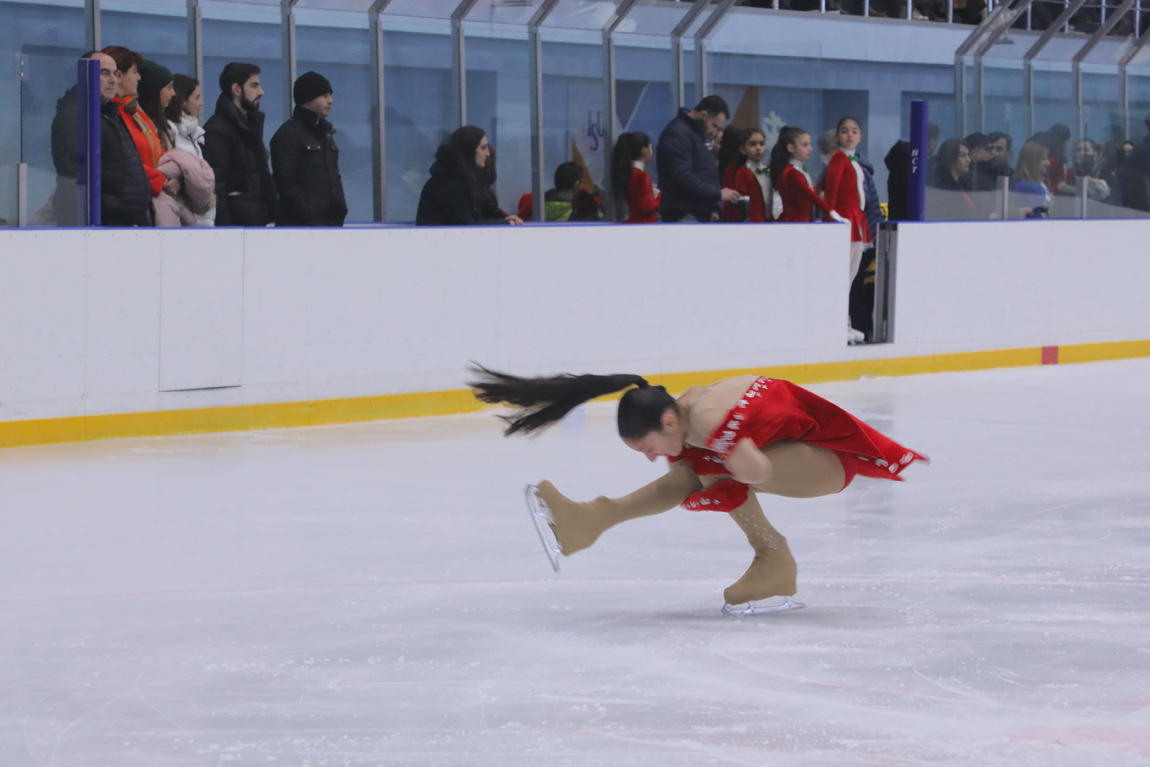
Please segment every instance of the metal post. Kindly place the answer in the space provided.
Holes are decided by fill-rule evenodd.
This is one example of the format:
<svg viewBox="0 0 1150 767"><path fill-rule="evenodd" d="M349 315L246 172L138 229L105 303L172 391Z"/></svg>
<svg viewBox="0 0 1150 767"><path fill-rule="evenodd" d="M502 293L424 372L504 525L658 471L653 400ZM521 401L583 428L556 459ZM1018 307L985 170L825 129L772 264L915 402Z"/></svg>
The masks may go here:
<svg viewBox="0 0 1150 767"><path fill-rule="evenodd" d="M605 116L603 153L604 161L603 206L612 221L617 220L611 175L613 164L613 154L616 137L614 128L617 110L616 75L616 62L614 32L639 0L623 0L612 15L603 25L602 30L604 61Z"/></svg>
<svg viewBox="0 0 1150 767"><path fill-rule="evenodd" d="M1004 221L1009 220L1010 216L1009 196L1010 190L1009 184L1011 179L1007 176L999 176L997 182L1000 206L1000 218Z"/></svg>
<svg viewBox="0 0 1150 767"><path fill-rule="evenodd" d="M17 175L17 213L16 218L17 227L28 227L28 163L19 163L16 165Z"/></svg>
<svg viewBox="0 0 1150 767"><path fill-rule="evenodd" d="M985 132L985 73L984 58L987 53L998 41L1024 12L1030 8L1034 0L1022 0L1013 6L1005 3L999 5L980 25L984 30L973 56L975 69L975 100L978 106L979 114L978 123L980 132ZM961 130L959 135L965 135L965 130Z"/></svg>
<svg viewBox="0 0 1150 767"><path fill-rule="evenodd" d="M1064 0L1064 10L1059 16L1042 34L1023 57L1024 97L1027 104L1029 127L1029 134L1033 135L1035 131L1035 96L1033 60L1058 32L1062 28L1068 23L1069 18L1081 8L1086 0Z"/></svg>
<svg viewBox="0 0 1150 767"><path fill-rule="evenodd" d="M535 221L541 222L545 220L543 195L545 187L544 120L542 109L543 95L543 74L541 41L539 28L561 0L542 0L541 4L528 22L530 109L531 133L531 152L533 217Z"/></svg>
<svg viewBox="0 0 1150 767"><path fill-rule="evenodd" d="M972 51L982 37L1001 14L992 14L982 21L968 36L955 52L955 71L956 133L960 136L966 135L966 113L967 109L966 84L966 63L965 56ZM954 6L951 1L951 11Z"/></svg>
<svg viewBox="0 0 1150 767"><path fill-rule="evenodd" d="M682 37L708 4L709 0L694 0L693 4L671 33L672 61L671 93L672 99L672 116L677 115L680 108L684 105L685 97Z"/></svg>
<svg viewBox="0 0 1150 767"><path fill-rule="evenodd" d="M1124 117L1124 127L1123 138L1128 140L1130 136L1129 76L1128 71L1128 65L1150 40L1150 28L1142 33L1121 58L1118 63L1120 102Z"/></svg>
<svg viewBox="0 0 1150 767"><path fill-rule="evenodd" d="M199 0L187 0L188 67L193 77L201 83L201 88L204 89L203 49L202 26L202 11ZM201 110L200 119L203 120L203 110Z"/></svg>
<svg viewBox="0 0 1150 767"><path fill-rule="evenodd" d="M451 17L452 33L452 71L453 75L452 88L455 124L457 128L467 124L467 105L465 35L463 22L467 15L476 4L478 0L462 0L452 13Z"/></svg>
<svg viewBox="0 0 1150 767"><path fill-rule="evenodd" d="M870 0L864 0L863 13L863 17L869 17Z"/></svg>
<svg viewBox="0 0 1150 767"><path fill-rule="evenodd" d="M373 220L380 222L387 221L386 139L384 40L383 36L382 13L393 0L376 0L368 11L371 42L371 77L372 81L371 98L372 122Z"/></svg>
<svg viewBox="0 0 1150 767"><path fill-rule="evenodd" d="M88 50L99 50L102 48L101 39L101 21L100 0L85 0L84 6L85 18L85 32L86 46Z"/></svg>
<svg viewBox="0 0 1150 767"><path fill-rule="evenodd" d="M1078 213L1080 219L1088 219L1088 194L1087 177L1083 176L1076 177L1076 194L1078 197Z"/></svg>
<svg viewBox="0 0 1150 767"><path fill-rule="evenodd" d="M283 92L285 120L291 120L294 109L294 104L292 96L295 80L297 79L296 20L294 14L294 7L300 0L281 0L282 42L282 55L284 66L284 88Z"/></svg>
<svg viewBox="0 0 1150 767"><path fill-rule="evenodd" d="M694 36L696 65L696 103L708 95L707 88L708 77L707 66L706 41L713 32L718 24L737 0L717 0L715 9L708 18L700 27Z"/></svg>
<svg viewBox="0 0 1150 767"><path fill-rule="evenodd" d="M1106 22L1100 25L1078 52L1072 57L1072 94L1076 109L1077 125L1078 131L1076 135L1078 140L1085 138L1086 122L1081 64L1106 35L1110 33L1127 12L1133 8L1134 0L1124 0Z"/></svg>
<svg viewBox="0 0 1150 767"><path fill-rule="evenodd" d="M875 271L875 299L873 313L873 324L872 343L890 343L895 341L895 313L898 222L881 222L877 239Z"/></svg>

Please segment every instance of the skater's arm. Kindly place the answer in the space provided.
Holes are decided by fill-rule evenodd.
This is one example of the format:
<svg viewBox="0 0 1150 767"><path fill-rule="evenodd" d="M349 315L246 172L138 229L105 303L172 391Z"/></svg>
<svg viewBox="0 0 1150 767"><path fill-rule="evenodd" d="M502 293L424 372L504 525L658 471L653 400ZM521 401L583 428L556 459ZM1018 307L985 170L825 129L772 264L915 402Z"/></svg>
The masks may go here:
<svg viewBox="0 0 1150 767"><path fill-rule="evenodd" d="M767 456L760 451L752 440L745 438L737 443L725 462L735 480L748 485L758 485L769 481L773 475L773 467Z"/></svg>

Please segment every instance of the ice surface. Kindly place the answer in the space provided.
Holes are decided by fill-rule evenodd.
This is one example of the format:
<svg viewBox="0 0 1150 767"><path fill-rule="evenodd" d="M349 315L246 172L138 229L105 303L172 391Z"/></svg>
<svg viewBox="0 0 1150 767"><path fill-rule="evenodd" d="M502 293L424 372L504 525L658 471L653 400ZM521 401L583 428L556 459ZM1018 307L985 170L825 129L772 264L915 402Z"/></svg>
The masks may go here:
<svg viewBox="0 0 1150 767"><path fill-rule="evenodd" d="M855 381L811 387L934 461L911 467L903 484L861 478L839 496L806 501L761 496L769 518L788 537L799 564L801 611L744 619L721 616L722 589L744 572L752 552L726 515L676 511L616 527L553 575L523 505L523 483L547 478L575 499L624 493L664 471L626 448L613 433L613 405L596 405L539 439L503 439L491 414L331 427L0 450L0 765L70 767L402 765L1108 765L1150 764L1150 359L1134 361Z"/></svg>

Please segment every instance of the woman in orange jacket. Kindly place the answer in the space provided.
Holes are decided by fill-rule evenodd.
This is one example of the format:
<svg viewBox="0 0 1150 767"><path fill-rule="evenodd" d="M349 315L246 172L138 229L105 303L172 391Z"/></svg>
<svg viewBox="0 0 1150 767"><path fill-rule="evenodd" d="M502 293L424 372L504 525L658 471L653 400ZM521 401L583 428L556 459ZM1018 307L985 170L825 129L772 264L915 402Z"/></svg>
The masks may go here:
<svg viewBox="0 0 1150 767"><path fill-rule="evenodd" d="M139 106L136 96L141 78L140 68L144 66L144 58L139 54L121 46L111 46L101 51L116 60L120 75L120 83L118 95L113 101L118 104L118 109L139 152L154 198L159 196L167 183L170 187L170 194L178 193L178 185L174 182L169 182L166 176L157 169L159 160L165 151L159 133L152 121Z"/></svg>

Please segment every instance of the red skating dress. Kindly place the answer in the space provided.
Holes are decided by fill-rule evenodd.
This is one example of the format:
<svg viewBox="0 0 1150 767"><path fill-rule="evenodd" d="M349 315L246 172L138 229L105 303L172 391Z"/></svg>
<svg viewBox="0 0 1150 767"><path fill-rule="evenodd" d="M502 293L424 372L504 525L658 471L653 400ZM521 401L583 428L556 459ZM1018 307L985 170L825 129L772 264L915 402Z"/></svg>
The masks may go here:
<svg viewBox="0 0 1150 767"><path fill-rule="evenodd" d="M699 476L731 473L724 463L741 439L751 439L758 448L783 440L796 440L835 451L847 473L844 488L858 475L901 481L900 473L915 460L927 460L924 456L902 446L828 401L794 384L783 380L761 377L755 380L721 425L708 440L706 448L686 447L680 455L670 458L671 463L687 459ZM692 495L683 505L692 510L730 511L746 502L748 485L732 481L720 482Z"/></svg>
<svg viewBox="0 0 1150 767"><path fill-rule="evenodd" d="M827 215L833 209L811 188L809 179L801 169L792 163L788 163L779 179L778 193L783 203L783 211L776 221L783 222L813 222L812 207L817 207Z"/></svg>
<svg viewBox="0 0 1150 767"><path fill-rule="evenodd" d="M872 237L862 205L865 198L864 194L861 167L851 160L845 152L839 150L834 153L828 166L825 191L825 202L851 224L852 243L871 243ZM832 221L828 211L824 216L824 221Z"/></svg>
<svg viewBox="0 0 1150 767"><path fill-rule="evenodd" d="M633 166L628 187L628 217L624 223L656 223L660 196L653 195L653 186L647 171Z"/></svg>
<svg viewBox="0 0 1150 767"><path fill-rule="evenodd" d="M745 166L738 166L732 163L725 172L723 182L724 187L734 189L742 195L750 198L747 222L760 223L766 222L764 201L762 188L752 171ZM729 222L739 222L743 220L739 209L730 203L724 203L723 208L722 220Z"/></svg>

